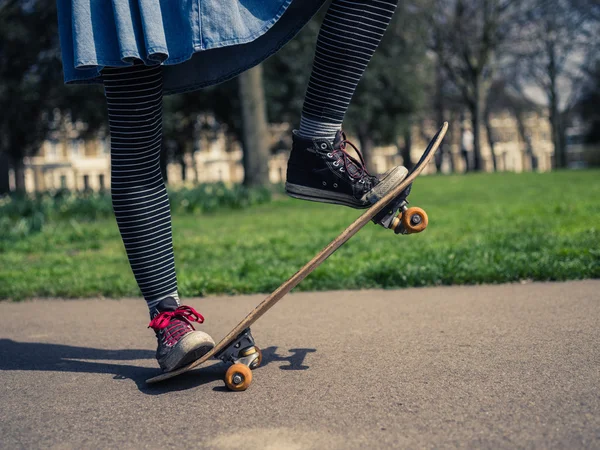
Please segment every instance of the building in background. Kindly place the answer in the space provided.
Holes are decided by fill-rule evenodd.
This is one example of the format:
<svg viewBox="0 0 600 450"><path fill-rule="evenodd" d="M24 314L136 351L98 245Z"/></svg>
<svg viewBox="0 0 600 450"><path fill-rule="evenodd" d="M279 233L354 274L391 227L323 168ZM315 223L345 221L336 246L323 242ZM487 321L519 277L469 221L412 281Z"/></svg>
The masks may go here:
<svg viewBox="0 0 600 450"><path fill-rule="evenodd" d="M64 189L97 191L110 188L110 143L108 137L85 140L80 138L79 126L75 125L54 133L42 145L36 156L25 158L25 185L28 192ZM519 130L518 124L514 116L508 113L495 114L491 121L497 170L518 172L535 170L540 171L551 170L553 153L550 126L546 113L532 112L524 117L525 140ZM184 155L180 162L169 162L167 169L168 185L177 186L216 182L242 183L244 176L242 147L239 142L233 141L224 131L200 136L194 147L196 151ZM472 156L471 133L469 121L463 118L463 122L456 120L451 122L450 130L444 142L447 150L442 153L441 172L464 172L468 161ZM284 183L291 138L291 127L287 124L276 124L270 126L270 148L269 175L272 183ZM397 165L403 164L400 150L405 144L401 138L397 144L373 149L373 165L378 173L383 173ZM412 130L411 159L415 162L437 129L438 123L426 120L414 125ZM487 132L482 129L482 158L485 171L493 171L492 155ZM436 166L432 163L424 173L436 173ZM9 174L9 183L14 190L14 174Z"/></svg>
<svg viewBox="0 0 600 450"><path fill-rule="evenodd" d="M554 150L551 138L551 129L547 114L533 111L523 115L522 121L524 136L519 131L519 125L514 115L507 112L503 112L492 115L490 122L492 133L492 138L498 171L510 171L514 172L535 171L551 171ZM453 123L450 144L455 171L460 172L465 171L466 159L472 160L472 148L465 148L465 139L461 139L461 123ZM491 172L494 167L489 136L484 126L481 131L481 157L484 171ZM471 124L467 117L462 125L466 136L472 136ZM449 161L443 162L449 166Z"/></svg>
<svg viewBox="0 0 600 450"><path fill-rule="evenodd" d="M77 190L92 190L96 191L109 188L110 178L110 147L108 139L100 138L84 140L80 138L82 127L78 124L71 124L67 123L58 130L54 131L43 144L35 156L24 158L25 174L25 186L27 192L37 192L62 189ZM12 188L14 189L14 174L10 174Z"/></svg>

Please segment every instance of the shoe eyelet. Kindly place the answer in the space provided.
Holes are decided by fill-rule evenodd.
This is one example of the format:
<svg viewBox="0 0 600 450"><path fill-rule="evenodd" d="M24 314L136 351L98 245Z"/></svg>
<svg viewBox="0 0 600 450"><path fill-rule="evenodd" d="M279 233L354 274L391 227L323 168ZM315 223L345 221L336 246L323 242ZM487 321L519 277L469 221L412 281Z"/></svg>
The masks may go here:
<svg viewBox="0 0 600 450"><path fill-rule="evenodd" d="M333 157L332 153L327 153L327 157L332 158L333 158Z"/></svg>
<svg viewBox="0 0 600 450"><path fill-rule="evenodd" d="M364 184L364 180L361 179L359 182L359 183Z"/></svg>
<svg viewBox="0 0 600 450"><path fill-rule="evenodd" d="M336 167L340 166L338 165L340 164L336 161L332 163L334 164L333 165Z"/></svg>
<svg viewBox="0 0 600 450"><path fill-rule="evenodd" d="M337 185L339 184L335 183L333 184L334 188L337 188L339 186Z"/></svg>
<svg viewBox="0 0 600 450"><path fill-rule="evenodd" d="M324 181L322 182L323 186L326 186L328 184Z"/></svg>
<svg viewBox="0 0 600 450"><path fill-rule="evenodd" d="M342 168L340 168L340 172L344 172L346 171Z"/></svg>
<svg viewBox="0 0 600 450"><path fill-rule="evenodd" d="M327 148L327 144L326 143L322 143L321 145L321 149L325 149Z"/></svg>

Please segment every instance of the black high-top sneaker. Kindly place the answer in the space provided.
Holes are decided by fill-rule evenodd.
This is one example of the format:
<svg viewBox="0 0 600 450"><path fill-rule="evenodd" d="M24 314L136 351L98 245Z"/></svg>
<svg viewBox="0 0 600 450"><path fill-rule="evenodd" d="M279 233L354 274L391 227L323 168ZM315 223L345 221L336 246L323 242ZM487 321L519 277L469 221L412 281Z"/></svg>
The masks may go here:
<svg viewBox="0 0 600 450"><path fill-rule="evenodd" d="M352 143L347 140L345 134L340 130L336 134L333 144L326 139L316 138L311 139L300 137L295 130L293 136L293 146L288 163L287 170L286 193L292 197L314 201L338 204L358 208L367 208L380 199L396 186L406 177L408 172L404 166L397 166L386 173L380 179L368 173L361 153ZM348 144L357 152L359 160L350 155L345 149Z"/></svg>
<svg viewBox="0 0 600 450"><path fill-rule="evenodd" d="M168 296L157 305L157 311L150 322L149 327L155 330L158 342L156 357L161 368L166 372L174 370L198 359L212 349L215 344L213 340L207 333L195 330L190 321L203 323L204 317L190 306L178 306L176 300Z"/></svg>

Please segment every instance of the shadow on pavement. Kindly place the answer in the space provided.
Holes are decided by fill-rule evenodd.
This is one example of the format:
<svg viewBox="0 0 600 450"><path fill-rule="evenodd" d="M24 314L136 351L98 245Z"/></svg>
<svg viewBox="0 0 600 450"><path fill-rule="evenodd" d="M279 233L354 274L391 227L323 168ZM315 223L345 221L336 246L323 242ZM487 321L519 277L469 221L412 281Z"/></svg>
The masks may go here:
<svg viewBox="0 0 600 450"><path fill-rule="evenodd" d="M307 370L310 366L302 365L308 353L316 352L316 349L306 348L289 349L289 352L293 355L285 357L280 356L276 354L277 347L272 347L262 349L263 358L262 365L263 366L275 361L288 362L290 365L280 366L280 370Z"/></svg>
<svg viewBox="0 0 600 450"><path fill-rule="evenodd" d="M129 361L155 358L155 351L136 349L110 350L57 344L20 342L9 339L0 339L0 371L43 371L112 374L115 380L133 380L141 392L150 395L158 395L174 391L181 391L219 380L222 380L227 366L220 362L191 371L166 382L154 385L146 385L145 380L160 373L158 367L151 368L118 363L102 362L97 361ZM285 357L277 354L277 346L263 349L262 367L274 362L285 362L289 364L280 366L280 370L305 370L310 367L303 364L308 353L316 352L316 349L303 348L289 349L291 355Z"/></svg>

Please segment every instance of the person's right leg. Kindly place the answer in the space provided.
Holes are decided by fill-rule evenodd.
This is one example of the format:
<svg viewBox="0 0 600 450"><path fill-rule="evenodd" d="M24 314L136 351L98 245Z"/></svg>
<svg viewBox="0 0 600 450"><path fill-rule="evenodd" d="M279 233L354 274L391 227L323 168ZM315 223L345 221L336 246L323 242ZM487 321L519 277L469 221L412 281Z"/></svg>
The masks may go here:
<svg viewBox="0 0 600 450"><path fill-rule="evenodd" d="M346 152L346 145L350 144L341 131L341 125L355 90L395 11L398 0L333 0L324 19L318 38L313 67L304 103L299 130L294 132L294 144L288 165L286 190L289 195L298 198L362 208L369 206L403 180L407 173L406 169L400 166L391 170L380 179L368 173L360 152L355 148L360 158L354 158Z"/></svg>
<svg viewBox="0 0 600 450"><path fill-rule="evenodd" d="M179 306L172 239L170 205L160 169L160 155L162 140L162 66L135 66L103 69L102 74L107 102L111 140L111 190L114 212L131 267L139 287L148 305L152 320L149 325L156 331L158 340L157 359L162 369L169 371L196 359L214 346L213 340L205 332L195 331L190 321L203 322L202 316L189 306Z"/></svg>
<svg viewBox="0 0 600 450"><path fill-rule="evenodd" d="M395 12L399 0L333 0L327 12L320 30L317 42L312 70L304 102L298 135L305 138L326 138L332 142L341 126L353 95Z"/></svg>

